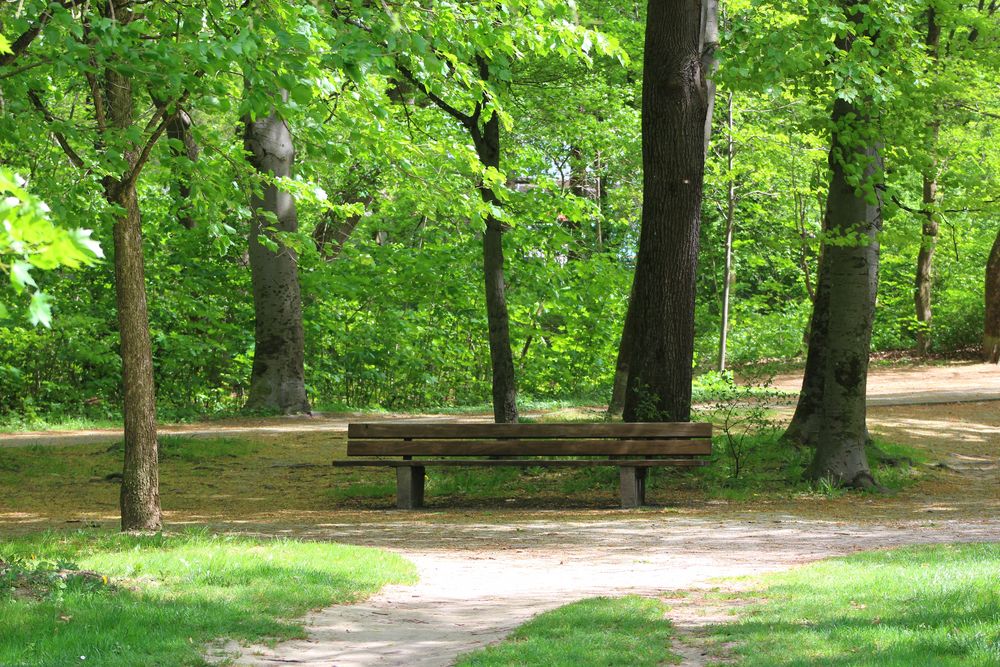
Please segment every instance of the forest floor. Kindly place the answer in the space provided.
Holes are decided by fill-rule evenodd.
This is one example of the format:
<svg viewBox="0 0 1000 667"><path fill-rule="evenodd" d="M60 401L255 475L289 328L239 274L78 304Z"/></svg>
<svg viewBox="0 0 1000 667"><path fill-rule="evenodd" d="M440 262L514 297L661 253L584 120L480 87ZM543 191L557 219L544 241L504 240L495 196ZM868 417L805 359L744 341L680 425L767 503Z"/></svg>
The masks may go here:
<svg viewBox="0 0 1000 667"><path fill-rule="evenodd" d="M969 364L878 369L871 374L870 429L886 441L910 445L925 457L919 482L889 496L871 494L758 496L737 500L708 498L697 489L674 485L652 490L652 508L627 512L614 509L614 488L583 489L567 495L559 486L544 487L529 498L508 498L502 488L492 498L430 497L426 512L395 511L385 494L343 500L331 493L336 485L359 485L386 471L337 470L336 482L328 460L343 455L345 425L361 414L330 419L257 420L179 427L176 434L236 437L234 448L206 460L185 459L184 438L161 464L161 497L169 530L191 525L264 536L291 536L382 547L406 556L417 565L421 579L415 586L390 587L365 603L316 611L307 620L308 639L267 647L216 646L212 651L243 665L449 665L460 654L495 641L536 613L586 597L629 593L668 596L680 641L672 648L692 667L726 647L705 645L704 625L732 618L733 605L702 593L708 589L746 585L717 579L780 570L833 555L908 544L1000 540L1000 372L993 366ZM119 432L0 435L0 535L88 525L113 528L117 522L116 466L120 465ZM795 389L795 378L782 376L774 384ZM937 403L939 395L966 402ZM441 415L426 419L479 419Z"/></svg>

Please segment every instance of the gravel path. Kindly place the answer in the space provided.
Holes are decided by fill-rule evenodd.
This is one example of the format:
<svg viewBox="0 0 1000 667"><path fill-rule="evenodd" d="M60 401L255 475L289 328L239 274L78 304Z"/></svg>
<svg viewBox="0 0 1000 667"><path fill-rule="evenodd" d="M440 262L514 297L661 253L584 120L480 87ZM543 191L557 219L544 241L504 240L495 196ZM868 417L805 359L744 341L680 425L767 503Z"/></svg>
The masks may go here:
<svg viewBox="0 0 1000 667"><path fill-rule="evenodd" d="M302 536L388 548L414 561L419 569L420 582L413 586L392 586L363 604L326 608L307 617L308 639L266 647L240 647L230 644L220 649L240 665L317 665L347 667L375 665L450 666L459 655L503 638L514 628L540 612L586 597L632 593L655 595L675 590L713 586L711 579L769 572L834 555L900 545L956 541L1000 540L1000 519L971 522L907 522L873 525L805 520L788 516L756 517L723 521L665 518L563 522L543 521L510 525L392 523L335 525L304 531ZM699 650L685 650L685 666L702 665Z"/></svg>

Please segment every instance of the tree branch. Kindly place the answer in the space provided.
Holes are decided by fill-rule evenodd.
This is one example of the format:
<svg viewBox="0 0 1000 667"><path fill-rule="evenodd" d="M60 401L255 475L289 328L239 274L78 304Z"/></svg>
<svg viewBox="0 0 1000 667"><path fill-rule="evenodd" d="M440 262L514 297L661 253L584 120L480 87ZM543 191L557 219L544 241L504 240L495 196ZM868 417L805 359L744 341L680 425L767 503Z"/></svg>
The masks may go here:
<svg viewBox="0 0 1000 667"><path fill-rule="evenodd" d="M463 113L451 105L434 93L422 82L404 65L397 62L397 68L403 76L415 85L417 85L434 104L460 122L463 126L470 127L474 126L476 116Z"/></svg>
<svg viewBox="0 0 1000 667"><path fill-rule="evenodd" d="M52 17L52 9L50 4L38 17L32 25L11 44L11 53L0 55L0 66L7 66L14 62L31 44ZM64 8L71 8L83 3L87 0L64 0L56 4Z"/></svg>
<svg viewBox="0 0 1000 667"><path fill-rule="evenodd" d="M58 131L52 130L51 131L57 142L74 166L81 169L85 167L85 163L78 153L73 149L64 135ZM48 124L52 124L56 121L55 117L49 112L35 91L29 90L27 94L32 104L43 116Z"/></svg>

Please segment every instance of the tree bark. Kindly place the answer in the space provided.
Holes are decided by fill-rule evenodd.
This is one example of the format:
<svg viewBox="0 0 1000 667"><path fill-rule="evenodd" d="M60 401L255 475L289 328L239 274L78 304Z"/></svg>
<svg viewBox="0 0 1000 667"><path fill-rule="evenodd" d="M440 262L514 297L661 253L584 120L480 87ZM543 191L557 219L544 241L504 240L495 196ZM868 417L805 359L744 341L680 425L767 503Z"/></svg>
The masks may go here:
<svg viewBox="0 0 1000 667"><path fill-rule="evenodd" d="M809 330L807 354L802 386L791 422L781 439L799 446L815 447L818 441L827 363L827 343L830 314L829 309L830 276L827 266L825 247L820 254L817 270L817 282Z"/></svg>
<svg viewBox="0 0 1000 667"><path fill-rule="evenodd" d="M122 363L124 438L124 464L120 495L121 529L128 532L159 531L162 526L158 484L158 448L156 428L156 411L151 342L149 332L140 214L133 172L138 166L140 149L131 143L122 156L129 167L121 178L104 177L105 196L109 203L122 208L123 212L116 218L113 233L115 253L114 261L116 301ZM134 122L132 81L129 76L116 70L113 64L106 69L101 112L97 113L99 126L103 126L106 111L108 126L121 130L131 128ZM117 0L108 4L106 18L125 24L133 17L127 1Z"/></svg>
<svg viewBox="0 0 1000 667"><path fill-rule="evenodd" d="M249 236L249 250L255 317L255 349L249 395L245 408L252 410L276 410L286 414L310 412L304 381L304 337L300 288L298 280L296 253L280 241L275 232L296 232L298 227L294 198L271 181L264 185L262 196L253 196L251 204L254 213ZM256 120L246 119L244 139L249 161L253 167L267 178L290 176L294 158L294 150L290 130L275 110L269 115ZM264 236L278 246L273 251L260 241ZM276 220L273 225L263 213L272 213Z"/></svg>
<svg viewBox="0 0 1000 667"><path fill-rule="evenodd" d="M613 380L612 393L607 414L609 420L619 419L623 416L625 400L629 377L629 362L631 357L634 339L635 322L632 305L634 294L634 283L630 293L618 351L615 374Z"/></svg>
<svg viewBox="0 0 1000 667"><path fill-rule="evenodd" d="M509 330L509 318L506 299L502 237L502 223L490 213L485 219L486 227L483 238L483 265L492 373L492 398L495 423L516 423L518 419L516 382ZM483 166L499 169L500 161L499 117L492 111L490 117L481 128L477 123L470 126L475 148ZM483 202L499 207L499 200L493 190L481 184L479 189Z"/></svg>
<svg viewBox="0 0 1000 667"><path fill-rule="evenodd" d="M864 184L873 185L881 168L880 157L866 125L871 122L867 112L839 98L835 103L832 117L834 130L830 155L831 181L826 210L828 235L838 240L856 240L827 244L822 261L828 277L827 294L829 314L827 325L823 391L816 450L807 475L813 479L827 478L842 486L869 487L874 485L865 452L867 441L866 418L866 385L874 311L873 285L877 285L879 253L877 236L881 223L880 205L867 199L857 183L852 184L845 175L844 161L853 160L864 162Z"/></svg>
<svg viewBox="0 0 1000 667"><path fill-rule="evenodd" d="M995 364L1000 362L1000 231L992 247L986 267L985 294L985 317L984 324L983 357L985 362Z"/></svg>
<svg viewBox="0 0 1000 667"><path fill-rule="evenodd" d="M645 38L642 108L643 190L642 220L632 302L636 324L624 412L625 421L689 421L690 415L694 327L695 287L705 153L706 127L710 93L705 55L702 51L704 22L702 4L673 0L649 0Z"/></svg>

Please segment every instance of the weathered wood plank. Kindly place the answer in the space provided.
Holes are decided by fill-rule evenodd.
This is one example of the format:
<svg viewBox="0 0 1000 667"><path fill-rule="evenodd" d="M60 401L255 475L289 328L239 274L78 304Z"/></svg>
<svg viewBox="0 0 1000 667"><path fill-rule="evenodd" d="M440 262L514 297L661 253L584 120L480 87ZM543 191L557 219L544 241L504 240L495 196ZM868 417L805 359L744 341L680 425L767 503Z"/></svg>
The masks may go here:
<svg viewBox="0 0 1000 667"><path fill-rule="evenodd" d="M373 423L353 423L348 425L348 438L368 439L385 438L437 439L518 438L670 438L711 437L712 424L706 423L680 423L660 422L638 423L569 423L523 424L394 422L377 422Z"/></svg>
<svg viewBox="0 0 1000 667"><path fill-rule="evenodd" d="M587 439L569 440L526 440L516 439L461 441L453 440L371 440L349 440L347 450L348 456L401 456L405 455L450 456L590 456L616 455L637 456L706 455L711 453L711 440L591 440Z"/></svg>
<svg viewBox="0 0 1000 667"><path fill-rule="evenodd" d="M681 467L696 467L708 465L708 461L700 459L686 458L642 459L635 460L621 459L552 460L542 459L509 459L499 460L470 458L468 459L423 459L410 461L394 459L366 459L336 460L331 463L335 467L435 467L439 466L478 467L497 467L501 466L514 467L592 467L605 466L658 467L662 466Z"/></svg>

